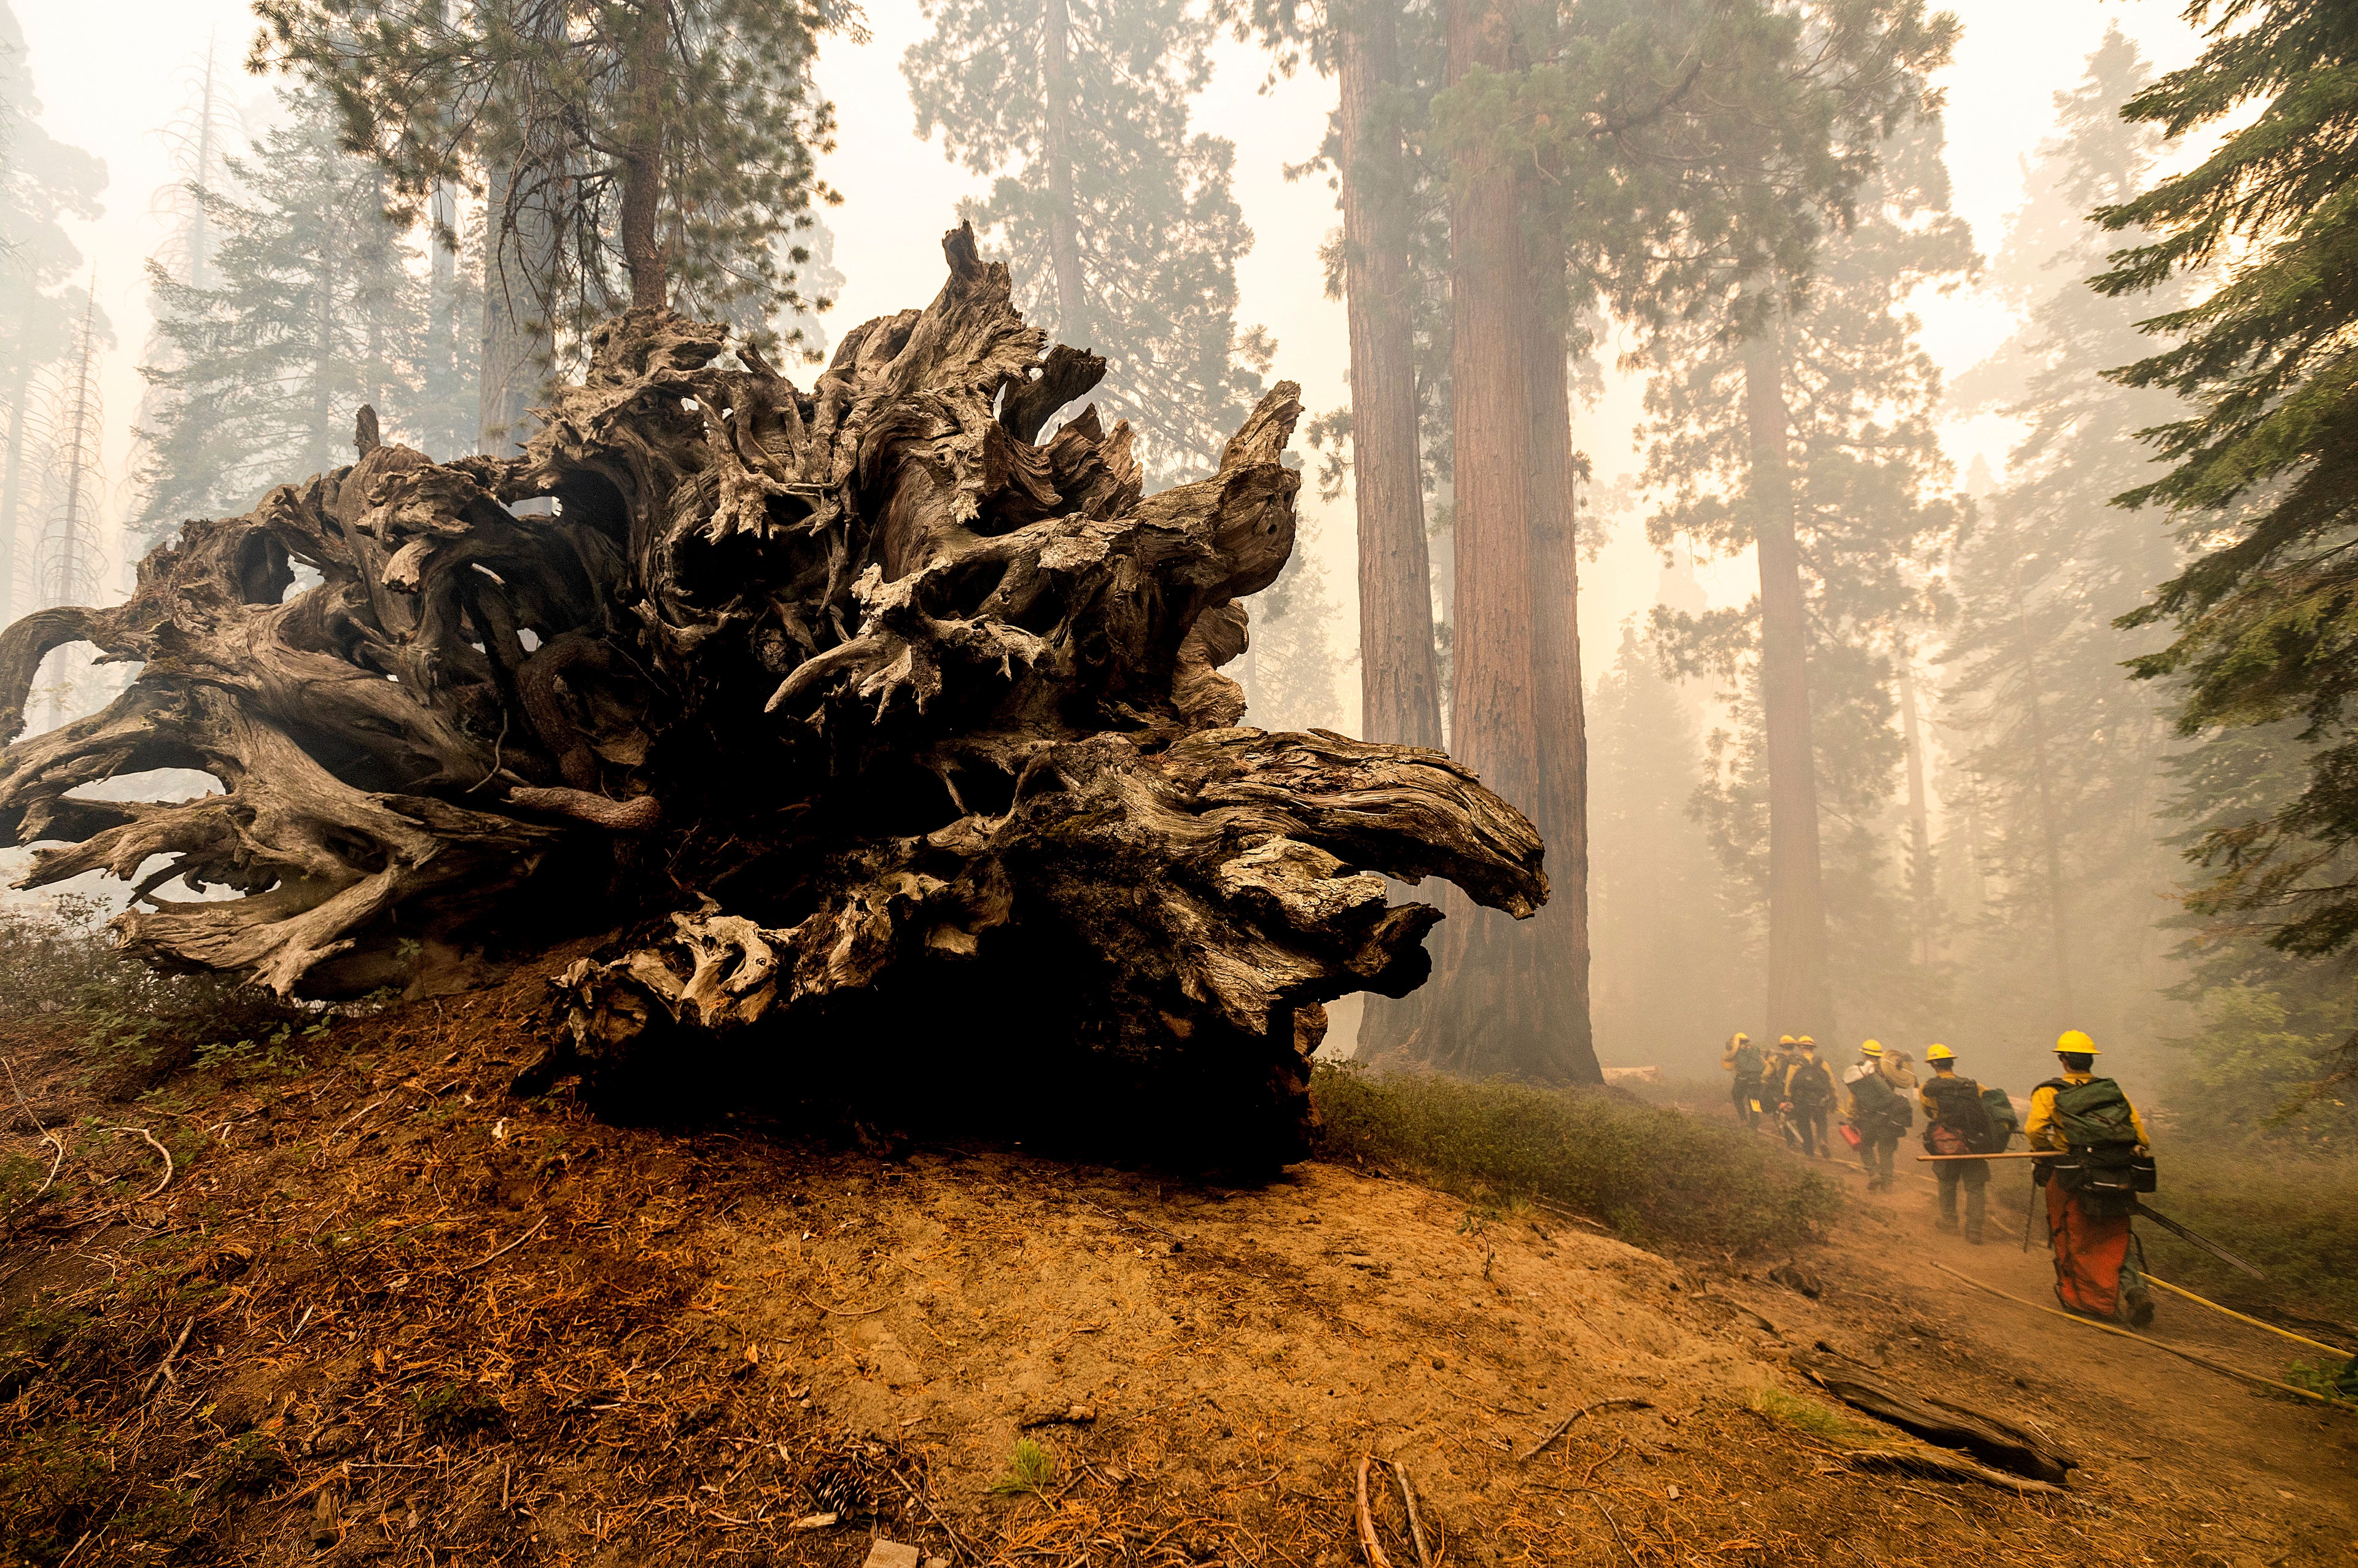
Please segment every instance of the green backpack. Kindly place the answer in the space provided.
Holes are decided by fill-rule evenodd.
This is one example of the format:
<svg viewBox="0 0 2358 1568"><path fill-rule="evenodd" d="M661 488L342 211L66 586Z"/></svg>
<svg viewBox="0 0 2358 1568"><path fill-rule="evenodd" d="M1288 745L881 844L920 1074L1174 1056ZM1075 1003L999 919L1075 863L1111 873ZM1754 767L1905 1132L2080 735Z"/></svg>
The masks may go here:
<svg viewBox="0 0 2358 1568"><path fill-rule="evenodd" d="M2055 1088L2054 1126L2065 1143L2073 1150L2136 1145L2139 1141L2130 1104L2115 1080L2099 1076L2076 1086L2056 1078L2039 1087Z"/></svg>
<svg viewBox="0 0 2358 1568"><path fill-rule="evenodd" d="M1760 1047L1748 1044L1736 1049L1733 1059L1734 1076L1740 1082L1753 1082L1763 1078L1766 1071L1765 1056Z"/></svg>
<svg viewBox="0 0 2358 1568"><path fill-rule="evenodd" d="M2011 1099L2003 1089L1992 1087L1983 1087L1980 1097L1990 1128L1977 1152L1995 1153L2004 1152L2021 1127Z"/></svg>

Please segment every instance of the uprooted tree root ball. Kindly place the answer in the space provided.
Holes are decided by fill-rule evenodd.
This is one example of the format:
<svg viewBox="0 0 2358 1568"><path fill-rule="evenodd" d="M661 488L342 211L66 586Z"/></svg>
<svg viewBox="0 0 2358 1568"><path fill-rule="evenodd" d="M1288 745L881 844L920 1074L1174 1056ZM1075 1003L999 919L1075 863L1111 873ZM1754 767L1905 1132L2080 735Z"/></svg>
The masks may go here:
<svg viewBox="0 0 2358 1568"><path fill-rule="evenodd" d="M951 276L933 305L856 329L807 394L743 347L723 368L724 329L638 309L598 330L585 384L563 388L523 455L439 463L379 439L363 409L356 465L275 490L247 516L194 523L144 561L128 603L38 611L0 635L0 692L15 730L42 655L76 640L144 668L106 711L11 746L0 759L0 825L41 850L29 885L102 869L137 884L119 927L129 951L157 966L228 971L300 997L451 990L583 936L605 941L560 973L539 1084L579 1070L610 1105L772 1087L925 1092L941 1106L1097 1108L1134 1141L1166 1137L1192 1159L1263 1162L1299 1152L1309 1117L1304 1084L1327 1000L1359 989L1399 996L1423 980L1432 907L1389 904L1383 878L1446 877L1480 903L1526 916L1547 896L1538 838L1520 813L1437 752L1240 728L1242 692L1217 671L1246 645L1242 597L1271 584L1293 549L1297 475L1282 460L1300 405L1290 383L1263 397L1207 479L1144 496L1129 429L1084 411L1038 443L1044 424L1102 377L1100 359L1044 340L1011 306L1008 276L960 229L946 240ZM172 804L83 799L79 785L168 767L207 771L226 791ZM180 880L237 895L208 902L157 897Z"/></svg>

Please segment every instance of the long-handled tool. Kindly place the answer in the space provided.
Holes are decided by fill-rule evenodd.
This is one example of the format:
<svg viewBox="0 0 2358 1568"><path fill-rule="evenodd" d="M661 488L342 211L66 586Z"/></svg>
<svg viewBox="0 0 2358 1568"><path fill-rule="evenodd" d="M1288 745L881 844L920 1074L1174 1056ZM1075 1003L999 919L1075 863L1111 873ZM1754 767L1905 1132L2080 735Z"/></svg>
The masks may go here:
<svg viewBox="0 0 2358 1568"><path fill-rule="evenodd" d="M2259 1270L2182 1225L2157 1212L2140 1201L2134 1201L2134 1213L2149 1219L2222 1261L2256 1279L2266 1278Z"/></svg>
<svg viewBox="0 0 2358 1568"><path fill-rule="evenodd" d="M1964 1160L2046 1159L2066 1159L2073 1157L2061 1151L2034 1150L2005 1152L1986 1154L1927 1154L1915 1157L1918 1162Z"/></svg>

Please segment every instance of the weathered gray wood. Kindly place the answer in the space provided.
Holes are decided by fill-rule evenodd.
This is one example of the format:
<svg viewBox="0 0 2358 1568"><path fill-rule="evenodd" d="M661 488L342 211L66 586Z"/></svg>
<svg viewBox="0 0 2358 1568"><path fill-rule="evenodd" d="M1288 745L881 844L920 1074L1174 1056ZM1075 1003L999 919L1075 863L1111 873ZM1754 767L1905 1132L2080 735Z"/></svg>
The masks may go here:
<svg viewBox="0 0 2358 1568"><path fill-rule="evenodd" d="M2061 1485L2077 1460L2050 1441L1996 1415L1931 1395L1918 1395L1877 1379L1844 1357L1804 1351L1790 1357L1794 1366L1844 1402L1938 1446L1963 1451L2001 1469L2053 1485Z"/></svg>
<svg viewBox="0 0 2358 1568"><path fill-rule="evenodd" d="M1129 428L1085 409L1035 444L1043 421L1096 384L1103 361L1043 341L963 228L947 236L948 280L931 306L857 327L807 393L746 351L724 365L725 329L639 308L598 329L584 384L561 389L521 455L434 463L356 418L356 464L274 490L246 516L193 522L146 559L126 604L42 612L0 633L0 715L15 732L42 653L74 639L143 667L110 708L0 753L0 829L40 849L31 884L101 869L139 881L124 941L150 962L236 972L287 993L427 992L583 935L608 938L558 984L562 1040L539 1074L665 1072L720 1045L816 1067L875 1060L948 1034L1015 1033L1061 1074L1084 1059L1131 1087L1185 1080L1167 1115L1267 1156L1298 1152L1306 1130L1306 1060L1334 997L1419 984L1433 909L1387 905L1383 876L1449 878L1481 903L1527 916L1546 896L1539 840L1523 816L1439 752L1239 728L1242 694L1218 669L1246 646L1243 598L1273 582L1293 546L1295 387L1273 387L1203 481L1145 496ZM80 800L78 785L165 766L210 771L226 793L174 804ZM161 897L178 877L239 895L209 903ZM297 562L324 580L289 597Z"/></svg>

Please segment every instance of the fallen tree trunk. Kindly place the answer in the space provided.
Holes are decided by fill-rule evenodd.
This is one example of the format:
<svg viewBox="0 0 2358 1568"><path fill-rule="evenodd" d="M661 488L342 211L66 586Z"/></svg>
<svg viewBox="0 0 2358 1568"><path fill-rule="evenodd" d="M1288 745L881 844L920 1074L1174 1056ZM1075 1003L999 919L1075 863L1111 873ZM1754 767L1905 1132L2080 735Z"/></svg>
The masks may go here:
<svg viewBox="0 0 2358 1568"><path fill-rule="evenodd" d="M932 306L857 328L808 393L743 348L724 366L725 330L642 308L600 328L584 384L561 390L521 456L441 463L381 441L363 410L355 465L273 491L245 517L191 523L146 560L126 604L43 611L0 633L0 700L14 735L42 655L76 640L143 668L111 708L0 753L0 827L41 849L27 886L102 869L135 883L122 940L151 963L235 972L287 994L431 993L587 935L607 939L557 979L558 1037L533 1079L579 1070L608 1096L880 1083L1044 1103L1120 1097L1195 1153L1267 1161L1303 1148L1307 1067L1330 999L1362 989L1398 996L1423 980L1433 908L1387 903L1383 877L1450 879L1478 902L1524 917L1546 898L1539 840L1523 816L1438 752L1241 728L1242 693L1217 670L1246 646L1243 598L1271 583L1293 549L1297 475L1282 460L1300 404L1291 383L1270 392L1204 480L1146 497L1128 430L1086 409L1041 441L1044 424L1097 384L1103 362L1042 341L963 228L946 239L951 277ZM225 787L192 802L92 800L81 786L164 767L207 771ZM173 884L237 895L206 902L161 896Z"/></svg>
<svg viewBox="0 0 2358 1568"><path fill-rule="evenodd" d="M1793 1366L1844 1402L1939 1447L1960 1450L2010 1474L2060 1487L2077 1460L2051 1442L1996 1415L1931 1396L1915 1394L1869 1376L1865 1369L1843 1357L1801 1351L1791 1357Z"/></svg>

